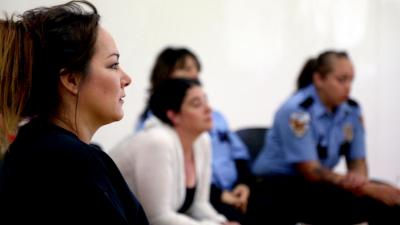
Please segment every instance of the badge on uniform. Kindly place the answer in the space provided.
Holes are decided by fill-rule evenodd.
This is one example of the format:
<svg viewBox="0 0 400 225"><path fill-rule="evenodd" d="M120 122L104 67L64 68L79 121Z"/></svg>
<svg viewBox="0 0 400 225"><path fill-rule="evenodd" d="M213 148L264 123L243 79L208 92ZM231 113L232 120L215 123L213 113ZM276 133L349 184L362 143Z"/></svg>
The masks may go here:
<svg viewBox="0 0 400 225"><path fill-rule="evenodd" d="M364 127L364 121L362 116L360 115L359 117L359 121L362 127L363 129Z"/></svg>
<svg viewBox="0 0 400 225"><path fill-rule="evenodd" d="M304 136L304 135L309 128L310 118L310 114L307 112L293 112L290 116L289 123L292 130L297 137L301 137Z"/></svg>
<svg viewBox="0 0 400 225"><path fill-rule="evenodd" d="M353 140L353 127L351 123L345 123L343 127L343 132L345 141L350 142Z"/></svg>

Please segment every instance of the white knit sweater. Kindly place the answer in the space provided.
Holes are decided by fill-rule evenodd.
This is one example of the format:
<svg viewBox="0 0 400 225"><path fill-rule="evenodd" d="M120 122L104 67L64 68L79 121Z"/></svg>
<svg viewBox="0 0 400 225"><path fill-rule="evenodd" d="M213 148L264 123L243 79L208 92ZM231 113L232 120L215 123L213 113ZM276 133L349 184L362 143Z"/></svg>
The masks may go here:
<svg viewBox="0 0 400 225"><path fill-rule="evenodd" d="M186 189L185 182L183 151L181 143L177 134L173 128L161 122L153 116L146 124L144 130L126 138L119 144L115 148L110 151L110 155L118 166L130 188L136 195L143 206L151 225L216 225L226 221L226 218L216 212L209 202L211 167L211 144L207 133L202 134L194 143L194 153L196 169L196 193L192 204L187 213L183 214L177 212L184 202Z"/></svg>

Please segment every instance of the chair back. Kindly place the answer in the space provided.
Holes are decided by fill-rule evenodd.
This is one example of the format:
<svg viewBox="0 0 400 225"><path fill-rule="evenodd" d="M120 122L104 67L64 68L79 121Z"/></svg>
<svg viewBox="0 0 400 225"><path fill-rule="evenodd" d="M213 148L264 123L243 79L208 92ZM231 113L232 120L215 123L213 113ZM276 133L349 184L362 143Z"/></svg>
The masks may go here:
<svg viewBox="0 0 400 225"><path fill-rule="evenodd" d="M248 148L250 157L250 163L252 163L255 159L260 151L263 147L265 143L265 138L267 131L268 133L268 128L264 127L248 127L246 128L242 128L237 130L236 133Z"/></svg>

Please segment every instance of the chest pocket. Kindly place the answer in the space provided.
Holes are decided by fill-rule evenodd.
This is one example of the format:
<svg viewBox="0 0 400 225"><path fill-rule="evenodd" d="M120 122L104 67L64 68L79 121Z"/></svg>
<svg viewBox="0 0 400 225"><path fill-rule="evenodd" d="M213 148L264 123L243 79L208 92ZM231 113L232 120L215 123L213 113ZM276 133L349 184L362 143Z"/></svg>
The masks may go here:
<svg viewBox="0 0 400 225"><path fill-rule="evenodd" d="M322 141L320 140L317 145L318 157L320 160L324 160L327 159L328 155L328 149L326 145L322 144ZM349 140L344 140L342 144L339 147L339 155L342 156L348 156L350 151L351 145L351 141Z"/></svg>

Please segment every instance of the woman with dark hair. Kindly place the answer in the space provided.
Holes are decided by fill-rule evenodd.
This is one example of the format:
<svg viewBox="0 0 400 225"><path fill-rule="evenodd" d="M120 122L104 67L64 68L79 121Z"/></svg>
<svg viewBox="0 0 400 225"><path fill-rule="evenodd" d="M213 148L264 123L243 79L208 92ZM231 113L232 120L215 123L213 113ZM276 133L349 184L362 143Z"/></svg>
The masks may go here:
<svg viewBox="0 0 400 225"><path fill-rule="evenodd" d="M346 52L341 52L335 51L329 50L331 51L326 51L322 53L316 58L310 58L304 65L298 77L297 82L297 90L299 90L308 86L312 84L313 82L313 75L316 71L317 72L322 75L324 75L328 74L328 72L332 71L333 62L331 61L336 58L345 60L349 60L348 56Z"/></svg>
<svg viewBox="0 0 400 225"><path fill-rule="evenodd" d="M168 47L161 51L155 61L155 62L150 75L150 82L149 95L151 95L158 86L164 81L168 79L175 78L179 78L198 79L198 75L201 70L201 66L200 62L194 53L189 50L185 48L176 48ZM136 130L142 129L146 120L151 116L151 112L149 108L149 104L147 104L145 109L140 117L137 125Z"/></svg>
<svg viewBox="0 0 400 225"><path fill-rule="evenodd" d="M212 204L218 212L225 215L228 219L244 223L246 218L250 192L250 186L252 179L250 169L248 165L249 155L247 148L238 136L229 127L228 123L222 113L215 110L212 111L213 126L209 133L211 137L212 149L212 176L210 200ZM194 78L198 79L201 68L200 62L194 53L185 48L173 48L169 47L160 52L156 60L150 77L151 85L149 91L151 96L153 92L164 80L172 78ZM136 130L142 129L145 123L152 115L149 105L147 105L137 124Z"/></svg>
<svg viewBox="0 0 400 225"><path fill-rule="evenodd" d="M110 154L117 164L130 187L142 203L151 224L156 225L195 225L206 224L210 225L225 224L239 224L234 222L228 222L225 217L217 213L211 205L209 201L211 166L211 147L207 132L212 126L211 109L199 82L195 80L178 78L164 80L153 92L149 101L149 106L154 116L148 121L143 129L135 135L130 136L112 150Z"/></svg>
<svg viewBox="0 0 400 225"><path fill-rule="evenodd" d="M157 58L151 73L151 86L150 93L152 93L158 86L161 83L165 80L171 78L171 75L176 78L182 77L185 78L198 79L198 74L201 70L201 66L200 62L195 54L189 50L185 48L174 48L168 47L161 52Z"/></svg>
<svg viewBox="0 0 400 225"><path fill-rule="evenodd" d="M4 135L17 131L16 139L8 146L0 173L0 219L2 224L148 224L146 217L140 205L129 189L118 169L106 153L89 144L93 135L101 126L119 120L124 116L122 108L125 87L131 83L131 79L119 66L119 52L111 35L99 25L100 17L95 7L91 3L84 1L73 1L65 4L31 9L17 17L13 17L0 21L0 113L3 117ZM19 126L24 119L25 125Z"/></svg>
<svg viewBox="0 0 400 225"><path fill-rule="evenodd" d="M369 180L367 169L364 130L360 106L354 101L350 99L351 86L355 75L352 63L345 52L327 51L322 53L315 59L310 59L305 65L298 79L298 91L285 102L276 113L273 125L266 137L267 144L257 157L253 167L253 172L264 179L257 189L264 195L257 200L266 204L266 209L270 216L264 217L265 211L260 210L258 215L273 224L293 224L297 222L304 222L314 224L353 224L368 221L369 224L399 224L400 190L391 186ZM343 156L346 160L348 172L343 175L333 170ZM289 216L284 217L278 216L282 211Z"/></svg>

